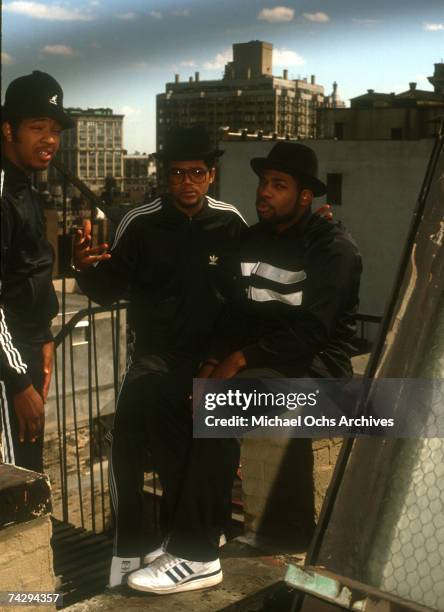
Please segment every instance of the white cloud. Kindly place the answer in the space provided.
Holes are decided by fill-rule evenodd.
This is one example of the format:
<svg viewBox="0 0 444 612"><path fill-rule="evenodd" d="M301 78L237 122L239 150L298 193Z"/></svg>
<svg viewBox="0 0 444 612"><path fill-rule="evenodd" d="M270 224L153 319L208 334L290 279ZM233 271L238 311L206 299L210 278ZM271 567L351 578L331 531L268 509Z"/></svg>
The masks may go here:
<svg viewBox="0 0 444 612"><path fill-rule="evenodd" d="M131 71L139 72L146 71L146 70L151 68L150 64L148 62L144 61L136 61L131 63L130 63L127 68Z"/></svg>
<svg viewBox="0 0 444 612"><path fill-rule="evenodd" d="M41 53L52 55L71 56L75 55L76 51L72 47L64 45L59 44L55 45L47 45L41 49Z"/></svg>
<svg viewBox="0 0 444 612"><path fill-rule="evenodd" d="M279 49L273 49L273 63L278 66L289 67L301 66L305 64L305 60L302 56L295 52L285 48Z"/></svg>
<svg viewBox="0 0 444 612"><path fill-rule="evenodd" d="M2 51L1 54L1 61L2 65L11 65L15 62L14 61L13 57L9 54L5 52Z"/></svg>
<svg viewBox="0 0 444 612"><path fill-rule="evenodd" d="M423 83L424 84L429 84L428 78L427 75L418 73L420 74L418 74L415 75L415 79L419 84Z"/></svg>
<svg viewBox="0 0 444 612"><path fill-rule="evenodd" d="M196 62L193 60L185 60L181 62L180 65L186 67L194 67L196 66Z"/></svg>
<svg viewBox="0 0 444 612"><path fill-rule="evenodd" d="M90 5L94 7L99 6L101 5L100 0L91 0Z"/></svg>
<svg viewBox="0 0 444 612"><path fill-rule="evenodd" d="M224 68L226 63L232 60L232 49L227 49L222 52L217 54L212 60L208 61L203 64L204 68L210 70L215 70Z"/></svg>
<svg viewBox="0 0 444 612"><path fill-rule="evenodd" d="M9 12L25 15L32 18L49 20L54 21L89 21L93 19L91 15L80 12L78 9L70 10L57 5L46 5L38 2L18 1L14 1L4 5L3 10Z"/></svg>
<svg viewBox="0 0 444 612"><path fill-rule="evenodd" d="M324 23L330 21L330 19L328 15L324 12L317 12L313 13L303 13L303 16L308 20L314 22Z"/></svg>
<svg viewBox="0 0 444 612"><path fill-rule="evenodd" d="M257 19L269 22L270 23L276 23L289 22L293 20L294 16L294 10L288 7L280 6L272 8L265 8L261 10L257 16Z"/></svg>
<svg viewBox="0 0 444 612"><path fill-rule="evenodd" d="M129 105L124 105L118 109L118 113L121 114L125 115L125 118L131 118L136 117L136 116L141 114L141 109L139 108L135 108Z"/></svg>
<svg viewBox="0 0 444 612"><path fill-rule="evenodd" d="M124 13L116 14L116 17L121 20L131 20L135 18L136 16L137 15L133 12L126 12L128 13Z"/></svg>
<svg viewBox="0 0 444 612"><path fill-rule="evenodd" d="M187 9L178 9L176 10L175 10L171 13L175 16L182 17L186 17L190 15L190 11Z"/></svg>
<svg viewBox="0 0 444 612"><path fill-rule="evenodd" d="M441 31L444 30L444 23L424 23L424 30L429 31L433 31L433 32L437 31Z"/></svg>
<svg viewBox="0 0 444 612"><path fill-rule="evenodd" d="M162 15L160 11L150 11L150 16L156 19L161 19L162 17Z"/></svg>
<svg viewBox="0 0 444 612"><path fill-rule="evenodd" d="M364 18L353 18L352 21L357 24L364 25L373 25L379 22L379 20L378 19Z"/></svg>

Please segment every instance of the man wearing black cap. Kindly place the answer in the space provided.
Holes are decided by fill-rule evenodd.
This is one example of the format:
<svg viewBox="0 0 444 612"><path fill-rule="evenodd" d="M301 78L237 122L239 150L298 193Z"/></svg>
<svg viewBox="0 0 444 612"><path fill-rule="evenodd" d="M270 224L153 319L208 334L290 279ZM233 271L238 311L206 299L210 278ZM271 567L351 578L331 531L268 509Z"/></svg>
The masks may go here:
<svg viewBox="0 0 444 612"><path fill-rule="evenodd" d="M134 360L126 376L120 392L113 426L110 461L110 489L115 521L115 539L109 586L121 585L129 571L139 569L143 556L151 571L146 574L137 572L129 577L129 585L136 589L167 593L200 588L221 582L222 576L218 550L219 538L229 511L232 485L239 459L239 448L236 440L193 440L191 407L188 399L191 392L192 380L223 304L229 298L237 265L238 245L245 223L236 208L206 195L215 177L215 160L222 152L211 150L207 131L197 126L193 128L174 128L168 133L164 148L158 155L166 170L168 194L133 210L120 221L111 250L90 246L90 226L78 234L74 248L74 262L80 287L95 301L105 305L129 293L131 316L136 336ZM163 486L161 523L164 539L163 546L148 555L143 536L143 510L142 501L144 454L148 448Z"/></svg>
<svg viewBox="0 0 444 612"><path fill-rule="evenodd" d="M341 228L311 212L312 198L325 194L327 188L318 178L317 159L313 149L298 143L283 142L275 145L266 158L254 158L250 164L259 178L256 202L259 223L248 230L241 248L241 286L237 306L219 329L220 340L210 353L213 366L207 364L201 375L227 379L238 375L256 377L271 375L289 377L348 377L352 375L350 356L355 328L354 318L357 310L361 267L361 260L355 244Z"/></svg>
<svg viewBox="0 0 444 612"><path fill-rule="evenodd" d="M50 328L51 321L58 311L58 302L52 283L53 250L45 237L43 216L31 179L33 172L46 169L57 151L62 130L73 126L72 121L63 109L63 93L59 84L48 74L34 70L32 74L18 78L9 85L2 110L1 207L1 292L0 315L1 403L2 444L4 461L37 471L42 471L44 416L44 405L48 392L52 368L53 344Z"/></svg>

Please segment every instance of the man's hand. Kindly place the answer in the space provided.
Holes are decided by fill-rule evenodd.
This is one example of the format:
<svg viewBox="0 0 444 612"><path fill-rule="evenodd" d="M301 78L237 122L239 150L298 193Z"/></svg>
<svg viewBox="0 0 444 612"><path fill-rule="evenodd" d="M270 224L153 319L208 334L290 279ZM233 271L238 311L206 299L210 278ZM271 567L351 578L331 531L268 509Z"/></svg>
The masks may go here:
<svg viewBox="0 0 444 612"><path fill-rule="evenodd" d="M201 367L197 375L197 378L208 378L212 377L212 375L215 369L219 364L219 362L215 360L211 359L204 362Z"/></svg>
<svg viewBox="0 0 444 612"><path fill-rule="evenodd" d="M44 405L42 397L31 384L23 391L15 395L13 399L14 408L18 419L19 427L19 438L20 442L25 442L25 433L31 443L35 442L38 436L42 434L44 425Z"/></svg>
<svg viewBox="0 0 444 612"><path fill-rule="evenodd" d="M111 258L111 254L107 253L108 245L104 243L96 247L91 247L91 220L83 220L83 230L77 230L74 240L73 247L73 262L75 267L80 270L83 271L87 270L90 266L100 261L106 260Z"/></svg>
<svg viewBox="0 0 444 612"><path fill-rule="evenodd" d="M42 392L43 401L45 404L47 399L51 378L53 365L54 349L54 341L45 343L42 347L43 365L44 380L43 381Z"/></svg>
<svg viewBox="0 0 444 612"><path fill-rule="evenodd" d="M317 215L318 215L329 221L333 221L333 214L332 209L330 204L324 204L313 213Z"/></svg>
<svg viewBox="0 0 444 612"><path fill-rule="evenodd" d="M225 359L218 365L214 369L211 375L211 378L225 379L229 379L233 377L243 368L247 365L245 357L242 351L236 351L229 356Z"/></svg>

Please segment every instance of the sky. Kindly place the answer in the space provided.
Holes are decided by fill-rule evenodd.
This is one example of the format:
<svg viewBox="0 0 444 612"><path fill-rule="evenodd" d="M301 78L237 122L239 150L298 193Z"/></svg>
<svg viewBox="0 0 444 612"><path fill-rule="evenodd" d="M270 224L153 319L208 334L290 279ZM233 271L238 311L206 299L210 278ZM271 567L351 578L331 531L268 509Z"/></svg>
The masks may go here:
<svg viewBox="0 0 444 612"><path fill-rule="evenodd" d="M132 0L30 1L2 0L2 89L14 78L36 69L50 72L63 86L65 106L87 107L108 107L124 115L124 145L128 152L153 152L155 145L155 95L165 91L165 83L173 80L177 71L185 81L198 70L202 80L221 78L225 63L231 59L232 43L261 39L274 45L273 73L279 76L286 67L291 79L316 74L316 80L330 94L333 81L338 81L340 97L346 101L370 88L383 92L399 92L407 90L409 81L415 81L420 89L432 89L426 78L433 74L433 64L444 58L444 0L334 0L277 0Z"/></svg>

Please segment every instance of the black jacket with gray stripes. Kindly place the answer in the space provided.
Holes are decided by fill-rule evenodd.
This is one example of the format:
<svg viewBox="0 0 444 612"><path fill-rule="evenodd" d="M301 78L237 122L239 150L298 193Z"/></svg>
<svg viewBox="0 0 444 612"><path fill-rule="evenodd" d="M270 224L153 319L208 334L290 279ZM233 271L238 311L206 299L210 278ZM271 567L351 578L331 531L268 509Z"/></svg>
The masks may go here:
<svg viewBox="0 0 444 612"><path fill-rule="evenodd" d="M82 290L96 302L105 305L122 298L129 298L131 323L135 333L135 357L158 355L166 360L199 356L207 343L215 321L225 301L231 298L241 233L247 228L245 222L234 206L206 197L202 209L191 219L172 205L165 196L128 212L118 226L111 250L112 257L76 276Z"/></svg>
<svg viewBox="0 0 444 612"><path fill-rule="evenodd" d="M27 346L34 346L52 340L50 329L51 321L58 311L58 303L52 282L52 272L54 257L53 249L45 236L44 220L37 194L29 177L7 159L2 157L1 217L1 276L0 343L1 378L6 381L13 393L21 391L31 384L31 379L28 373L28 365L23 355Z"/></svg>
<svg viewBox="0 0 444 612"><path fill-rule="evenodd" d="M362 266L357 247L351 238L341 227L308 211L302 220L279 235L268 225L262 222L248 229L242 245L240 289L236 306L226 316L219 330L220 341L214 344L213 355L218 357L240 348L245 354L248 367L271 367L288 376L300 376L303 371L308 375L328 377L349 377L352 373L350 360L355 332L355 320L359 299L359 289Z"/></svg>

